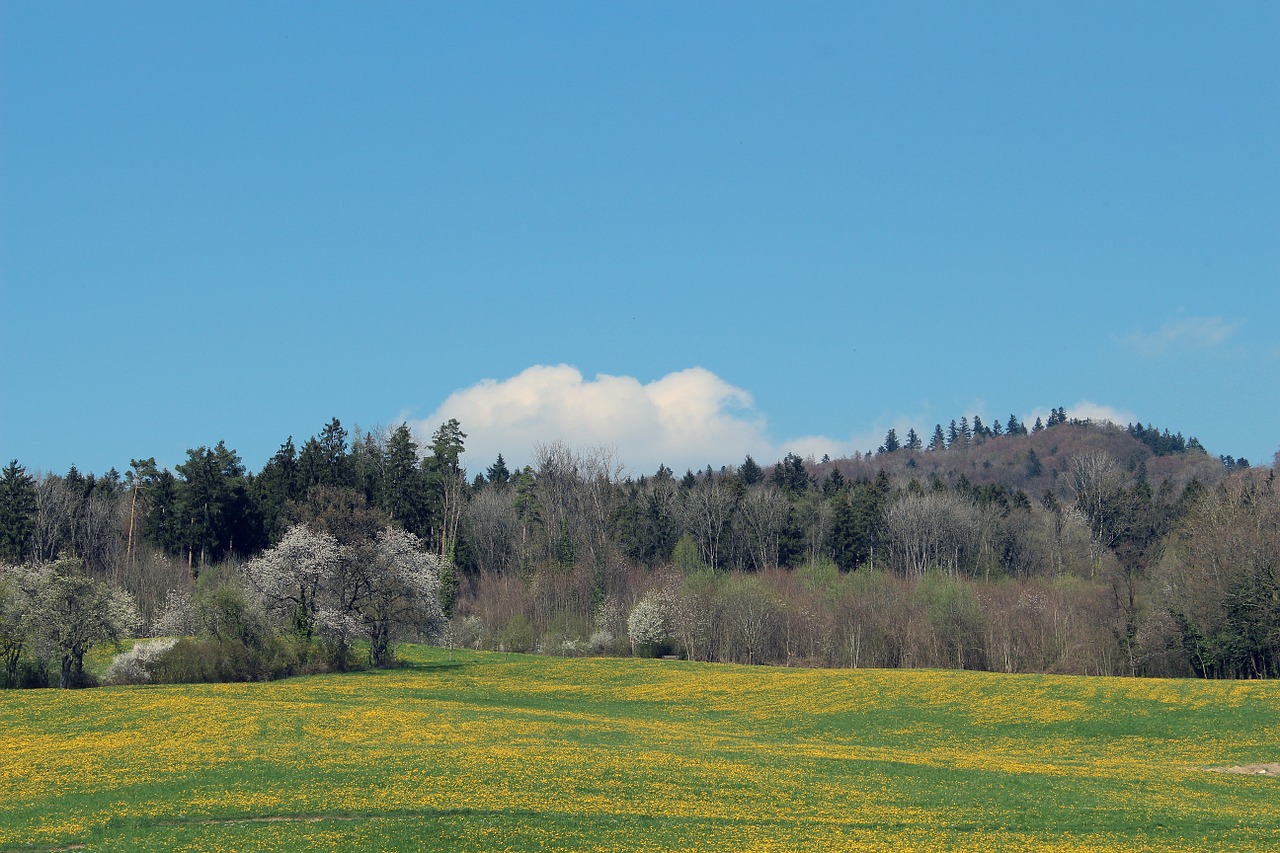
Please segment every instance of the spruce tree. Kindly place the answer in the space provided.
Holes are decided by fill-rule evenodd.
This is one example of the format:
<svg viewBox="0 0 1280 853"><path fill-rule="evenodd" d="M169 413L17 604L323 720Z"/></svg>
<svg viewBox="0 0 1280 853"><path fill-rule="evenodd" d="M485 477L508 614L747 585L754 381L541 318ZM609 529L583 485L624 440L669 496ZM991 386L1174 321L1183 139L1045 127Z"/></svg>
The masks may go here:
<svg viewBox="0 0 1280 853"><path fill-rule="evenodd" d="M936 424L933 434L927 448L930 451L940 451L947 448L946 437L940 424Z"/></svg>
<svg viewBox="0 0 1280 853"><path fill-rule="evenodd" d="M509 482L511 476L502 454L499 453L494 463L486 470L487 480L490 484L497 485L503 485Z"/></svg>
<svg viewBox="0 0 1280 853"><path fill-rule="evenodd" d="M26 473L25 468L14 459L4 469L0 479L0 560L16 564L22 562L29 552L35 528L36 506L36 492L34 480Z"/></svg>

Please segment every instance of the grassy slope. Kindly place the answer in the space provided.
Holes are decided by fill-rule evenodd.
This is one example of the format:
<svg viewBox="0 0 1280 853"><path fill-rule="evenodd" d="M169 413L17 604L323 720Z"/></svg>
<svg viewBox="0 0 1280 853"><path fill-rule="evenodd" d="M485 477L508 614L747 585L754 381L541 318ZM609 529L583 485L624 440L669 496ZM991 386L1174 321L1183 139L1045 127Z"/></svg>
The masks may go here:
<svg viewBox="0 0 1280 853"><path fill-rule="evenodd" d="M1280 781L1193 769L1280 759L1280 683L1122 680L923 671L841 671L750 668L635 660L567 660L458 652L450 665L439 649L410 649L418 667L398 671L307 678L267 684L0 693L0 848L45 849L86 842L91 850L822 850L995 849L1258 850L1280 848Z"/></svg>

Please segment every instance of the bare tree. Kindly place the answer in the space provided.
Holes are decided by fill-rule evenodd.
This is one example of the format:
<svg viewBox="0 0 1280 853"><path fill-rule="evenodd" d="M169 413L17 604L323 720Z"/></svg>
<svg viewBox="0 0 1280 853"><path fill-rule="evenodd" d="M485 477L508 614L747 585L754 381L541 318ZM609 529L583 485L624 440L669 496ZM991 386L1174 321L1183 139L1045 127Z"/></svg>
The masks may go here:
<svg viewBox="0 0 1280 853"><path fill-rule="evenodd" d="M703 561L713 568L724 568L726 538L730 532L733 515L740 499L736 481L730 478L708 474L697 482L692 488L685 491L681 500L681 512L685 527L698 541Z"/></svg>
<svg viewBox="0 0 1280 853"><path fill-rule="evenodd" d="M514 503L511 486L493 485L479 491L467 503L463 511L461 525L481 573L490 574L508 571L517 566L521 529L521 521Z"/></svg>
<svg viewBox="0 0 1280 853"><path fill-rule="evenodd" d="M907 575L920 576L930 567L956 574L972 567L981 529L979 511L971 500L946 492L929 492L921 494L906 491L886 511L886 528L897 568Z"/></svg>
<svg viewBox="0 0 1280 853"><path fill-rule="evenodd" d="M544 536L544 554L548 557L561 556L567 546L594 567L604 568L611 546L609 521L616 496L615 486L626 469L613 450L605 447L595 447L579 452L558 441L537 446L534 453L538 502L542 517Z"/></svg>
<svg viewBox="0 0 1280 853"><path fill-rule="evenodd" d="M748 491L741 502L735 521L744 531L753 567L758 572L778 565L780 561L780 538L791 506L781 491L772 485L765 485Z"/></svg>
<svg viewBox="0 0 1280 853"><path fill-rule="evenodd" d="M1103 553L1114 544L1119 535L1118 500L1124 489L1124 475L1114 458L1108 452L1099 450L1080 454L1071 459L1069 470L1069 486L1075 498L1075 503L1087 520L1093 543L1093 575L1096 576L1100 568Z"/></svg>

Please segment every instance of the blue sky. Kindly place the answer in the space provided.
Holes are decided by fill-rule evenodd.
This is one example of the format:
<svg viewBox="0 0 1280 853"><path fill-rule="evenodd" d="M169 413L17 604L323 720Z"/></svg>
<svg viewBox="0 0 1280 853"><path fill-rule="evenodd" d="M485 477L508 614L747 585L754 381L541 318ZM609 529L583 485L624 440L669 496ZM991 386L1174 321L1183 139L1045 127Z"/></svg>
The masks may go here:
<svg viewBox="0 0 1280 853"><path fill-rule="evenodd" d="M299 443L336 415L350 428L461 419L474 471L499 452L523 464L535 440L611 446L637 472L780 457L874 449L888 428L928 430L961 415L1032 418L1062 404L1070 414L1132 418L1198 436L1210 451L1270 462L1280 435L1280 3L114 3L2 2L0 16L0 455L44 471L124 469L135 456L175 465L189 447L225 440L256 470L289 434Z"/></svg>

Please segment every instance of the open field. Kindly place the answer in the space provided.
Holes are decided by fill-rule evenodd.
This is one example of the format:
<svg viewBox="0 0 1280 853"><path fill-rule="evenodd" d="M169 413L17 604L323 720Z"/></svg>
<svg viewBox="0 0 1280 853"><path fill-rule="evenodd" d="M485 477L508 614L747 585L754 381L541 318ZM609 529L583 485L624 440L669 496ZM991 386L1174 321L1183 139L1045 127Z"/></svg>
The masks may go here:
<svg viewBox="0 0 1280 853"><path fill-rule="evenodd" d="M1268 775L1208 771L1280 761L1280 683L1131 680L923 671L773 669L637 660L571 660L459 652L413 647L413 668L257 684L106 688L84 691L6 691L0 699L0 849L293 851L326 849L518 851L533 850L1271 850L1280 848L1280 781Z"/></svg>

